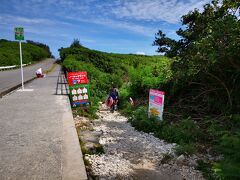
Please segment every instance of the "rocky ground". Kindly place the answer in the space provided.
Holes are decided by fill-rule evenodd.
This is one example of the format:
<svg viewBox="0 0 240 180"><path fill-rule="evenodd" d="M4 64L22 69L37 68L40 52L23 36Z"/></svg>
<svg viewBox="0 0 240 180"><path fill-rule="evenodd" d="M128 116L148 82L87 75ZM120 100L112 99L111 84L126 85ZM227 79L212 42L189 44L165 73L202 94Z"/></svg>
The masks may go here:
<svg viewBox="0 0 240 180"><path fill-rule="evenodd" d="M187 157L183 155L179 156L175 156L174 149L176 145L164 142L164 141L154 137L153 135L137 131L127 122L127 118L119 114L118 112L110 113L104 104L98 112L99 120L90 121L83 117L75 116L75 123L77 128L80 129L80 136L83 152L85 155L85 162L89 162L88 168L89 174L89 178L93 177L96 179L141 179L148 180L146 179L181 180L185 179L194 180L199 180L203 179L202 173L195 169L197 159L201 159L201 157L194 155L190 157Z"/></svg>

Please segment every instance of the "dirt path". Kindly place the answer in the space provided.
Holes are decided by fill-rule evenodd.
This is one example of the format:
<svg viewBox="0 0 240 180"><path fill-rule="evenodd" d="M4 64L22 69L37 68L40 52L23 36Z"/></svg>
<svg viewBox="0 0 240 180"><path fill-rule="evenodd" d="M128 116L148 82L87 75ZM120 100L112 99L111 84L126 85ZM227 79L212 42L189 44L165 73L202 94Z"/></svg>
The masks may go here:
<svg viewBox="0 0 240 180"><path fill-rule="evenodd" d="M98 114L100 118L96 121L93 121L93 129L100 134L99 143L103 146L105 153L100 155L85 155L85 158L92 164L91 167L92 174L99 178L110 179L151 179L176 180L189 179L193 180L204 179L199 171L195 170L193 166L189 166L190 161L185 157L181 159L175 155L173 148L177 145L167 143L149 134L137 131L127 122L127 118L119 114L118 112L112 113L103 105ZM164 156L166 159L166 153L172 157L168 161L164 162Z"/></svg>

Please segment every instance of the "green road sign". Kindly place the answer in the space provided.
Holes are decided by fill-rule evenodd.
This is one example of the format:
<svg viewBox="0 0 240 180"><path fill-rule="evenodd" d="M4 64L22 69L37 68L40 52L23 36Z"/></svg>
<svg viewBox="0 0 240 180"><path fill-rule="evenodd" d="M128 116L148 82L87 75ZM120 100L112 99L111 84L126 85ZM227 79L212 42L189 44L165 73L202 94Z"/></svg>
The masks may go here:
<svg viewBox="0 0 240 180"><path fill-rule="evenodd" d="M15 40L24 40L24 28L22 27L15 27Z"/></svg>

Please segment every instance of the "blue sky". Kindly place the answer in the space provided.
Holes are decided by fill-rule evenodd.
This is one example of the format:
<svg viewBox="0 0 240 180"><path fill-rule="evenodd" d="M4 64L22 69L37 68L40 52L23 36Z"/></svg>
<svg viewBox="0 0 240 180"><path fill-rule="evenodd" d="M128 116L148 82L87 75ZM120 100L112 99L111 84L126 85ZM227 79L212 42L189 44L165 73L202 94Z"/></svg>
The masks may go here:
<svg viewBox="0 0 240 180"><path fill-rule="evenodd" d="M211 0L20 0L1 0L0 7L0 39L14 40L14 27L19 26L24 27L25 33L25 39L41 42L49 45L54 55L58 58L58 49L62 47L69 47L74 38L78 38L83 45L89 48L107 52L124 53L142 53L150 55L155 54L157 47L152 46L156 32L160 29L172 38L177 38L175 32L181 25L180 19L182 15L195 8L202 9L202 6Z"/></svg>

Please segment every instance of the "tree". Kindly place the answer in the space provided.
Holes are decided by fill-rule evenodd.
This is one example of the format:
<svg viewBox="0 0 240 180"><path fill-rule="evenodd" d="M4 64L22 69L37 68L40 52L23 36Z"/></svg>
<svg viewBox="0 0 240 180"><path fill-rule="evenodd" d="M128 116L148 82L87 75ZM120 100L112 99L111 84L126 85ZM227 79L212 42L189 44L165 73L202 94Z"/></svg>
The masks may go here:
<svg viewBox="0 0 240 180"><path fill-rule="evenodd" d="M79 39L74 39L71 45L70 46L71 48L75 47L76 48L82 47L82 44L81 44Z"/></svg>
<svg viewBox="0 0 240 180"><path fill-rule="evenodd" d="M157 52L165 53L165 55L176 59L172 65L172 69L174 72L174 79L182 84L182 87L185 88L190 85L195 84L199 97L206 97L203 99L208 105L209 109L214 108L210 104L210 99L214 98L215 100L213 104L220 103L224 103L223 107L215 107L214 109L220 112L227 110L236 112L240 105L238 99L240 99L238 91L240 87L240 29L239 12L240 2L237 0L224 0L220 4L218 0L214 0L211 4L206 4L202 12L197 9L190 12L182 17L182 23L184 29L180 28L176 33L182 38L177 41L169 38L161 31L157 32L153 45L158 46ZM196 84L201 84L201 86L196 87Z"/></svg>
<svg viewBox="0 0 240 180"><path fill-rule="evenodd" d="M27 43L38 46L44 49L48 52L48 57L54 57L52 54L48 45L38 42L37 42L30 40L26 40Z"/></svg>

